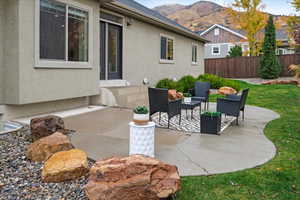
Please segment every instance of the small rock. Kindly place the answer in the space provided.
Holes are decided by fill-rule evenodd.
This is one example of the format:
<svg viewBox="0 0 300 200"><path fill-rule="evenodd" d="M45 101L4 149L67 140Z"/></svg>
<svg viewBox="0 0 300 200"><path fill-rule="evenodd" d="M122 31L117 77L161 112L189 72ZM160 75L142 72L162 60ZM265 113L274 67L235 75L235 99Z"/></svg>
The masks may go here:
<svg viewBox="0 0 300 200"><path fill-rule="evenodd" d="M36 141L30 145L29 146L26 154L27 158L33 161L40 162L45 161L51 156L56 153L61 151L65 151L69 150L73 148L73 146L67 136L66 136L61 133L57 132L51 135L40 139Z"/></svg>
<svg viewBox="0 0 300 200"><path fill-rule="evenodd" d="M61 182L69 180L73 180L85 175L88 171L88 164L87 157L86 153L78 149L74 149L69 151L64 151L56 153L49 158L45 163L42 172L42 180L45 182Z"/></svg>

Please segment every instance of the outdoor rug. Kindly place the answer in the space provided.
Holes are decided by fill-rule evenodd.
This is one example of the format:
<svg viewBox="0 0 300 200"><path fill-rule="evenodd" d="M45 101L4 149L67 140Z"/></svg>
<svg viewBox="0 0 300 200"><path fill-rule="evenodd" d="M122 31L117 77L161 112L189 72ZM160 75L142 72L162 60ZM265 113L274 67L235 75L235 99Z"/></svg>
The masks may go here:
<svg viewBox="0 0 300 200"><path fill-rule="evenodd" d="M177 116L173 117L170 121L170 129L175 131L184 132L184 133L189 135L195 133L200 133L200 119L199 108L195 108L193 114L193 119L191 119L191 113L189 109L187 113L185 110L182 110L182 118L181 125L179 125L179 116ZM168 126L168 117L166 113L162 113L161 116L161 120L159 124L159 114L157 113L152 116L153 123L154 121L156 125L159 128L167 128ZM227 128L231 125L231 123L235 121L234 117L227 116L227 117L222 116L221 126L221 130L220 133L221 133Z"/></svg>

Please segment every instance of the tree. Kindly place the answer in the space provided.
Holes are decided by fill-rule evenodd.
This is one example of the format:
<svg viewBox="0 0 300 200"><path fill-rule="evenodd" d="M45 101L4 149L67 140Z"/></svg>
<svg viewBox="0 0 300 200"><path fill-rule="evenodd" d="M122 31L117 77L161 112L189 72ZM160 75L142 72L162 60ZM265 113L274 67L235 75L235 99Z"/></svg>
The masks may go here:
<svg viewBox="0 0 300 200"><path fill-rule="evenodd" d="M242 47L237 45L235 45L235 46L231 48L227 57L238 57L243 56L243 54Z"/></svg>
<svg viewBox="0 0 300 200"><path fill-rule="evenodd" d="M293 46L296 48L294 49L299 49L300 43L300 21L299 17L295 15L296 16L289 16L289 18L287 20L288 30L291 46ZM295 8L298 13L300 10L300 0L293 0L292 3L292 4Z"/></svg>
<svg viewBox="0 0 300 200"><path fill-rule="evenodd" d="M292 5L297 9L295 10L300 11L300 0L293 0L292 3Z"/></svg>
<svg viewBox="0 0 300 200"><path fill-rule="evenodd" d="M248 41L250 50L249 52L251 56L254 56L259 55L261 46L257 44L259 44L257 40L258 40L258 35L263 28L265 27L267 18L266 14L262 12L264 5L261 4L261 0L235 0L232 5L232 8L229 8L228 10L234 22L238 25L239 29L240 29L246 32L246 36Z"/></svg>
<svg viewBox="0 0 300 200"><path fill-rule="evenodd" d="M271 79L278 78L281 72L281 67L279 63L278 59L276 55L276 31L275 26L273 20L273 16L270 16L268 22L268 23L265 28L265 35L264 39L263 48L262 47L263 54L261 57L259 73L261 77L262 78L267 79Z"/></svg>

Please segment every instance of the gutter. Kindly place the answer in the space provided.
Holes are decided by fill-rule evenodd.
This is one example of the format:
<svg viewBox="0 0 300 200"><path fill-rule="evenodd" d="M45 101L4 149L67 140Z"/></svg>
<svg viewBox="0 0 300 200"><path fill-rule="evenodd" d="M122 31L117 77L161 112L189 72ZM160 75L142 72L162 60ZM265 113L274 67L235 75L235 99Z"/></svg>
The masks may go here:
<svg viewBox="0 0 300 200"><path fill-rule="evenodd" d="M129 7L117 2L110 2L112 3L106 4L102 7L110 9L115 11L124 13L130 16L135 18L140 19L147 22L158 26L169 30L170 31L177 33L184 36L188 37L192 39L197 40L203 43L207 43L210 41L201 37L197 34L196 33L190 32L184 29L179 27L163 21L152 16L147 15L131 7Z"/></svg>

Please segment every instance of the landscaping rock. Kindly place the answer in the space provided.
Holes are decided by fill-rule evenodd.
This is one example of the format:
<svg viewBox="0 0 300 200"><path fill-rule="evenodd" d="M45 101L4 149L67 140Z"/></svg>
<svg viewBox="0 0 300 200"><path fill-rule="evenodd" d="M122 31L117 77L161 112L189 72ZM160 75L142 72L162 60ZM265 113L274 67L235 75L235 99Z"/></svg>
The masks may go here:
<svg viewBox="0 0 300 200"><path fill-rule="evenodd" d="M74 180L83 176L88 172L88 164L87 157L86 153L78 149L74 149L69 151L64 151L56 153L52 156L46 161L42 171L42 180L45 182L55 182L53 183L61 182L69 180Z"/></svg>
<svg viewBox="0 0 300 200"><path fill-rule="evenodd" d="M224 95L236 94L238 92L236 90L230 87L222 87L218 90L219 94Z"/></svg>
<svg viewBox="0 0 300 200"><path fill-rule="evenodd" d="M49 157L56 153L61 151L65 151L69 150L73 148L73 146L67 136L66 136L61 133L57 132L51 135L40 139L29 145L26 154L27 158L33 161L38 162L46 161Z"/></svg>
<svg viewBox="0 0 300 200"><path fill-rule="evenodd" d="M50 115L52 116L41 117L32 119L30 123L30 124L32 139L35 141L39 139L50 135L56 132L61 132L62 134L66 134L66 132L67 132L65 128L63 119L57 116Z"/></svg>
<svg viewBox="0 0 300 200"><path fill-rule="evenodd" d="M166 164L153 158L147 157L140 155L133 155L133 156L121 158L119 157L115 157L101 161L99 161L91 168L88 183L86 186L86 194L90 200L158 200L163 198L167 198L176 193L180 188L180 179L177 168L178 167Z"/></svg>
<svg viewBox="0 0 300 200"><path fill-rule="evenodd" d="M300 83L298 81L294 80L271 80L273 81L268 81L261 83L264 85L273 85L278 84L283 85L288 84L295 85L299 85Z"/></svg>

